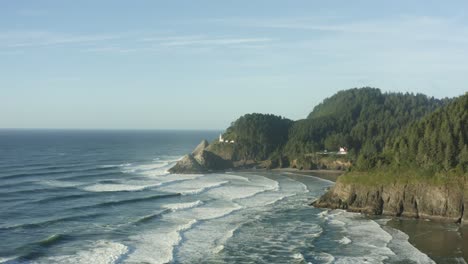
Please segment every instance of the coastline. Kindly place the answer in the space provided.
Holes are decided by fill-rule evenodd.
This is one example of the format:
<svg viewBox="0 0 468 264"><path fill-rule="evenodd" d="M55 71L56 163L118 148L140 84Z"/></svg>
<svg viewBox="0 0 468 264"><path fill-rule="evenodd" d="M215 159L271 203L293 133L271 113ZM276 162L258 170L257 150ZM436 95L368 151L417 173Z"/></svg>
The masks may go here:
<svg viewBox="0 0 468 264"><path fill-rule="evenodd" d="M444 263L449 264L454 263L468 263L468 243L463 243L468 240L468 226L440 221L436 221L413 218L409 218L388 216L377 216L362 214L371 219L391 218L381 225L396 229L408 235L408 242L428 256L437 263ZM272 171L282 173L289 173L309 177L315 177L334 182L345 173L344 171L330 170L301 170L289 168L272 169Z"/></svg>
<svg viewBox="0 0 468 264"><path fill-rule="evenodd" d="M316 177L336 183L337 180L339 176L343 175L346 171L336 170L301 170L293 168L280 168L278 169L274 169L271 171L279 172L283 172L297 174L304 176L307 176Z"/></svg>
<svg viewBox="0 0 468 264"><path fill-rule="evenodd" d="M437 263L451 264L462 263L468 263L468 233L468 226L459 224L417 219L392 217L385 225L401 231L408 235L408 241L419 250L427 255Z"/></svg>

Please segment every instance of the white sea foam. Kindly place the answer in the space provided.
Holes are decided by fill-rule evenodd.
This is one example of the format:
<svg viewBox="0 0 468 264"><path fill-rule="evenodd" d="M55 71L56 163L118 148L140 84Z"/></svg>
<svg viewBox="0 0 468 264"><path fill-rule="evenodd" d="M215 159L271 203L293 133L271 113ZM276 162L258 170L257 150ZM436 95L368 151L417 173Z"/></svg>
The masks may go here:
<svg viewBox="0 0 468 264"><path fill-rule="evenodd" d="M343 237L342 239L338 240L338 243L345 245L350 244L352 242L351 239L350 239L347 237Z"/></svg>
<svg viewBox="0 0 468 264"><path fill-rule="evenodd" d="M33 263L49 263L82 264L94 263L97 264L110 264L116 262L123 257L128 253L128 248L124 245L119 243L103 240L92 243L88 249L80 251L73 255L56 256L48 258L41 259Z"/></svg>
<svg viewBox="0 0 468 264"><path fill-rule="evenodd" d="M231 200L240 199L244 198L251 197L261 192L263 192L266 190L264 188L256 186L238 186L231 185L227 186L222 187L224 188L212 189L206 193L208 194L207 195L214 198L224 200Z"/></svg>
<svg viewBox="0 0 468 264"><path fill-rule="evenodd" d="M157 184L142 185L138 185L118 184L100 184L90 185L82 188L83 190L91 192L108 192L129 191L138 191L154 187L159 186L162 184L160 183L155 183Z"/></svg>
<svg viewBox="0 0 468 264"><path fill-rule="evenodd" d="M172 174L168 175L164 175L156 178L152 178L152 180L156 180L160 182L164 185L166 185L170 183L173 184L173 183L185 181L199 179L197 178L201 178L205 175L195 174Z"/></svg>
<svg viewBox="0 0 468 264"><path fill-rule="evenodd" d="M463 257L458 257L454 259L457 263L462 264L467 264L467 263L464 259Z"/></svg>
<svg viewBox="0 0 468 264"><path fill-rule="evenodd" d="M14 256L12 257L0 257L0 263L6 263L10 261L12 261L18 258Z"/></svg>
<svg viewBox="0 0 468 264"><path fill-rule="evenodd" d="M384 256L383 257L379 256L372 255L368 256L336 256L336 260L332 263L339 264L353 264L357 263L368 264L375 264L373 263L383 264L385 259L386 260L389 258Z"/></svg>
<svg viewBox="0 0 468 264"><path fill-rule="evenodd" d="M199 206L191 208L188 210L181 210L167 216L166 219L175 219L172 221L176 221L176 219L189 218L194 218L198 220L206 220L218 218L228 215L235 211L242 209L243 207L235 203L230 202L216 201L212 201L214 202L204 204L203 206Z"/></svg>
<svg viewBox="0 0 468 264"><path fill-rule="evenodd" d="M335 219L331 219L330 221L329 219L329 224L337 226L345 226L346 224L345 222Z"/></svg>
<svg viewBox="0 0 468 264"><path fill-rule="evenodd" d="M123 167L127 167L133 165L130 163L124 163L120 164L113 164L103 165L99 165L98 168L112 168Z"/></svg>
<svg viewBox="0 0 468 264"><path fill-rule="evenodd" d="M159 160L171 162L176 162L182 159L183 159L184 156L163 155L155 158L154 159L155 161Z"/></svg>
<svg viewBox="0 0 468 264"><path fill-rule="evenodd" d="M335 261L335 257L333 255L323 252L322 252L313 257L315 258L314 259L320 263L327 264L333 263ZM358 262L357 262L355 263L360 263Z"/></svg>
<svg viewBox="0 0 468 264"><path fill-rule="evenodd" d="M325 210L317 214L319 217L324 218L328 216L329 212L329 210Z"/></svg>
<svg viewBox="0 0 468 264"><path fill-rule="evenodd" d="M162 191L167 192L181 193L184 195L191 195L198 194L211 189L223 186L230 182L220 179L214 179L206 177L202 178L198 177L190 181L181 182L163 186L159 189Z"/></svg>
<svg viewBox="0 0 468 264"><path fill-rule="evenodd" d="M251 175L250 174L248 186L249 185L261 187L266 190L279 190L279 182L275 180L259 175Z"/></svg>
<svg viewBox="0 0 468 264"><path fill-rule="evenodd" d="M422 264L431 263L436 263L427 256L427 255L421 252L408 242L408 235L399 230L387 226L383 228L393 237L389 244L390 248L398 254L391 259L399 262L406 261L410 261L413 263L418 263Z"/></svg>
<svg viewBox="0 0 468 264"><path fill-rule="evenodd" d="M203 204L203 202L199 200L198 200L194 202L182 203L166 204L162 206L163 208L170 209L174 211L179 210L191 208L199 206Z"/></svg>
<svg viewBox="0 0 468 264"><path fill-rule="evenodd" d="M170 162L154 162L156 163L146 164L142 164L130 167L128 165L126 169L130 172L142 172L154 170L163 167L167 166Z"/></svg>
<svg viewBox="0 0 468 264"><path fill-rule="evenodd" d="M257 194L251 200L249 196L247 199L243 199L236 201L240 204L247 207L259 207L270 205L282 200L288 197L294 196L298 194L307 192L307 187L302 183L291 179L285 178L271 185L264 191Z"/></svg>
<svg viewBox="0 0 468 264"><path fill-rule="evenodd" d="M218 254L220 252L224 249L224 246L228 240L234 236L234 232L241 226L239 225L237 225L237 226L229 230L220 238L216 240L214 244L216 245L212 251L214 254Z"/></svg>
<svg viewBox="0 0 468 264"><path fill-rule="evenodd" d="M356 244L369 248L372 248L372 252L381 256L385 256L382 260L389 256L394 256L395 254L391 249L387 247L388 243L392 240L392 236L384 230L383 230L379 224L372 220L368 219L364 219L361 215L354 213L349 213L347 212L337 216L341 221L346 223L346 231L349 235L348 237Z"/></svg>
<svg viewBox="0 0 468 264"><path fill-rule="evenodd" d="M64 188L71 187L75 187L85 185L84 183L78 182L70 182L58 180L44 180L46 181L42 181L38 182L42 185L44 185L54 187L60 187Z"/></svg>
<svg viewBox="0 0 468 264"><path fill-rule="evenodd" d="M154 263L165 263L173 261L174 247L179 246L182 238L182 232L186 238L186 232L193 227L196 222L217 219L227 216L233 212L243 208L235 203L217 200L206 203L199 201L187 203L177 203L164 205L163 207L173 210L170 214L166 214L162 217L161 222L170 223L166 225L162 224L158 229L131 238L136 241L136 251L129 256L129 261L139 263L143 262ZM179 192L200 192L201 189L212 188L229 183L229 181L216 181L208 178L208 182L206 179L184 182L163 186L165 191L176 190ZM206 242L215 243L212 249L222 245L231 236L230 232L224 236L218 237L212 240L206 239L206 235L212 234L212 232L204 233L199 233L196 237L202 239L198 242ZM196 241L191 237L181 245L191 244ZM213 230L218 230L225 233L225 230L219 229L218 226L212 226ZM200 252L207 252L207 248L202 247Z"/></svg>
<svg viewBox="0 0 468 264"><path fill-rule="evenodd" d="M285 192L292 193L296 194L309 192L309 191L306 185L301 182L295 180L290 178L286 178L282 180L281 191Z"/></svg>
<svg viewBox="0 0 468 264"><path fill-rule="evenodd" d="M395 256L395 253L387 246L392 239L392 236L384 230L383 230L379 224L372 220L366 219L361 214L345 212L341 210L333 210L323 217L330 225L336 228L340 228L345 232L345 237L337 242L341 244L348 244L352 241L356 252L368 252L364 254L356 256L335 256L336 260L336 263L380 263L389 258Z"/></svg>
<svg viewBox="0 0 468 264"><path fill-rule="evenodd" d="M258 194L254 197L249 197L246 199L237 200L236 202L243 206L248 208L251 207L262 207L273 204L288 197L295 195L293 194L285 194L281 192L263 192Z"/></svg>
<svg viewBox="0 0 468 264"><path fill-rule="evenodd" d="M128 262L133 263L152 263L157 264L168 263L173 260L173 248L178 245L182 239L180 233L191 228L198 221L192 219L169 227L165 226L159 227L161 228L136 236L130 238L135 241L136 245L135 250L128 258Z"/></svg>
<svg viewBox="0 0 468 264"><path fill-rule="evenodd" d="M275 181L262 176L252 175L247 182L232 184L227 186L223 186L223 188L213 189L207 192L209 196L217 199L228 200L244 199L247 198L252 197L260 193L268 191L279 191L279 182Z"/></svg>
<svg viewBox="0 0 468 264"><path fill-rule="evenodd" d="M168 170L171 167L179 160L177 159L172 159L168 160L159 160L149 164L145 164L133 165L123 166L123 168L122 172L132 174L137 174L146 176L150 177L161 176L170 174Z"/></svg>
<svg viewBox="0 0 468 264"><path fill-rule="evenodd" d="M130 191L139 191L147 189L170 184L176 182L182 182L188 180L192 180L201 177L200 175L170 175L162 177L154 178L146 180L119 180L116 182L125 182L123 183L102 183L90 185L81 188L86 191L93 192L107 192Z"/></svg>
<svg viewBox="0 0 468 264"><path fill-rule="evenodd" d="M205 222L202 222L184 233L184 242L179 247L177 253L178 253L177 258L181 263L199 263L205 261L207 257L220 253L229 239L233 237L235 232L240 226L238 222L233 223L225 218L219 218ZM233 215L229 215L228 217L233 217Z"/></svg>
<svg viewBox="0 0 468 264"><path fill-rule="evenodd" d="M208 190L214 189L218 187L220 187L230 182L226 181L222 181L224 182L215 183L208 185L204 187L195 189L187 190L183 191L182 194L183 195L190 195L199 194Z"/></svg>
<svg viewBox="0 0 468 264"><path fill-rule="evenodd" d="M231 180L236 180L249 182L250 180L250 179L244 176L232 174L233 173L227 173L222 176L225 178Z"/></svg>

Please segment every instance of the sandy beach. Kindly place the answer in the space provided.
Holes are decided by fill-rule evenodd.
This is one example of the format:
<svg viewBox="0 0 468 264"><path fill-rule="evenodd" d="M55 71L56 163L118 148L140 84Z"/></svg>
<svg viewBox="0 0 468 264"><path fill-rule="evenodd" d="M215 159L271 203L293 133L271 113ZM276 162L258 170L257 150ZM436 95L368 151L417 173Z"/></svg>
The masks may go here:
<svg viewBox="0 0 468 264"><path fill-rule="evenodd" d="M463 226L453 223L444 223L440 222L416 219L398 218L394 218L386 224L389 226L401 230L409 236L409 242L421 251L428 255L432 259L438 263L450 264L453 263L468 263L468 226Z"/></svg>
<svg viewBox="0 0 468 264"><path fill-rule="evenodd" d="M345 173L345 171L337 170L302 170L291 168L282 168L278 169L274 169L271 171L281 172L285 172L297 174L305 176L319 177L320 178L334 182L336 182L339 176L340 176Z"/></svg>

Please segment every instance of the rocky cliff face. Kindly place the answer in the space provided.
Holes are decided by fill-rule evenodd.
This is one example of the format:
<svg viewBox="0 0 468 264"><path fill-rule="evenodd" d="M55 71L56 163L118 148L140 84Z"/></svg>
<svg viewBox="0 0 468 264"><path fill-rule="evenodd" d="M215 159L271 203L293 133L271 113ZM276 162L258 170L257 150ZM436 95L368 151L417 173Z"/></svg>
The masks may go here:
<svg viewBox="0 0 468 264"><path fill-rule="evenodd" d="M173 167L168 171L172 173L185 174L198 174L216 171L220 171L228 169L233 167L232 161L224 159L216 154L208 150L209 144L206 140L203 140L194 150L192 153L185 156Z"/></svg>
<svg viewBox="0 0 468 264"><path fill-rule="evenodd" d="M319 199L313 203L313 206L336 209L342 209L370 214L411 217L443 220L468 224L468 213L465 213L465 208L468 208L468 183L460 184L455 184L437 185L425 183L412 183L370 186L361 184L349 183L345 183L338 181L335 186Z"/></svg>

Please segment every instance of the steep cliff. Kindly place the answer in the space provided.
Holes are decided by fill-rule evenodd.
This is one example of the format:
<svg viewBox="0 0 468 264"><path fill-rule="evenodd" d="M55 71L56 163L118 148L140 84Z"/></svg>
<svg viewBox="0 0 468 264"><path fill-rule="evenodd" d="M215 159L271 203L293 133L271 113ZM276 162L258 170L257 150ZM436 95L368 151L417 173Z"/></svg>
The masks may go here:
<svg viewBox="0 0 468 264"><path fill-rule="evenodd" d="M435 184L427 182L415 182L367 185L362 183L347 183L339 180L334 187L329 190L326 194L312 204L317 207L332 208L377 215L401 216L428 219L446 220L451 222L468 223L468 215L464 211L468 204L468 182L454 182L443 184Z"/></svg>

